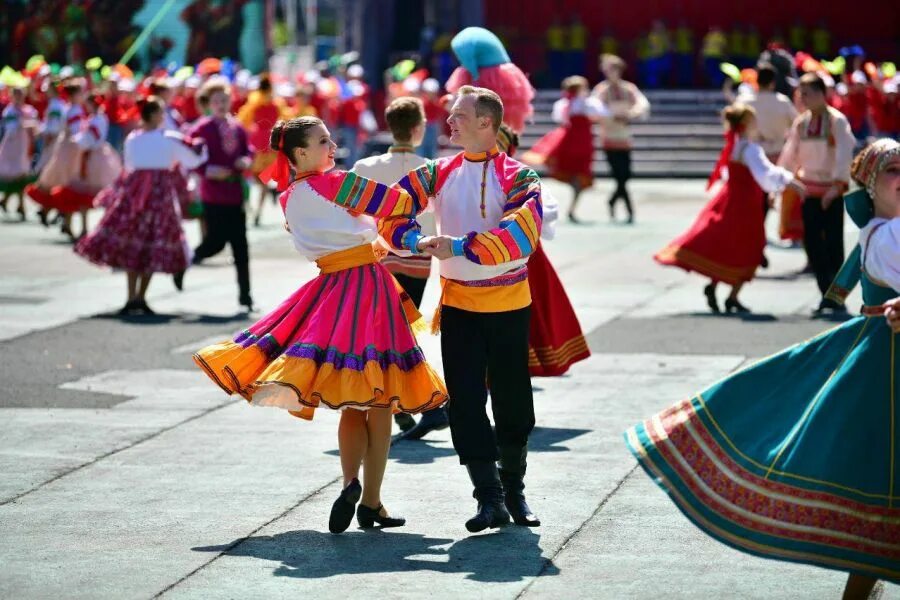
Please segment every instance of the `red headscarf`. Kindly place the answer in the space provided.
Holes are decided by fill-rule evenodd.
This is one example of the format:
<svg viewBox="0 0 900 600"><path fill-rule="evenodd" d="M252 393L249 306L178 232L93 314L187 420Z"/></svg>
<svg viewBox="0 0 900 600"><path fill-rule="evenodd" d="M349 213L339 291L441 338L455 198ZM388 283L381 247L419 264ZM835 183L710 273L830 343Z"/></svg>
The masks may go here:
<svg viewBox="0 0 900 600"><path fill-rule="evenodd" d="M283 150L284 146L284 136L282 131L282 136L280 137L277 152L277 156L275 162L265 169L259 174L259 178L265 185L270 181L275 181L277 186L277 191L282 192L288 187L291 177L291 171L290 162Z"/></svg>
<svg viewBox="0 0 900 600"><path fill-rule="evenodd" d="M711 188L715 182L721 179L723 169L728 164L735 145L737 136L739 132L734 129L729 129L725 134L725 145L713 170L708 180L706 188L707 190Z"/></svg>

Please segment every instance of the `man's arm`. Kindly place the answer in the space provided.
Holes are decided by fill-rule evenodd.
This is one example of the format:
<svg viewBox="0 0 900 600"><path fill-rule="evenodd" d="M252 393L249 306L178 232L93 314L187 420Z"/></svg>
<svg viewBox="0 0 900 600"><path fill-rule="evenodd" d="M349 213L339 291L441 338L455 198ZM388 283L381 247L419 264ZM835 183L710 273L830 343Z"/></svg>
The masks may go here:
<svg viewBox="0 0 900 600"><path fill-rule="evenodd" d="M536 248L539 243L543 214L540 179L532 169L523 168L518 171L514 185L507 195L507 201L504 207L504 215L496 228L483 232L473 232L457 238L449 238L450 249L453 256L464 256L473 263L485 265L496 265L524 258L530 255ZM440 259L441 248L436 255Z"/></svg>
<svg viewBox="0 0 900 600"><path fill-rule="evenodd" d="M434 195L437 172L436 162L428 160L424 165L409 173L394 185L392 189L402 191L409 200L409 207L403 212L398 211L388 215L379 215L378 227L379 233L393 250L406 250L414 254L422 253L419 244L423 237L416 216L427 208L429 199Z"/></svg>

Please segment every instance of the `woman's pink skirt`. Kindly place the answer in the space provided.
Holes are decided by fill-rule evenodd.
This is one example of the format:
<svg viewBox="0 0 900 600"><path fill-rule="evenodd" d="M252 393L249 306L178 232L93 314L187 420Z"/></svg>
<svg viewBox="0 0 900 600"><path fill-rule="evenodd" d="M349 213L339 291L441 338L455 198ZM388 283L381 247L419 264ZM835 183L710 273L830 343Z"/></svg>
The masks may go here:
<svg viewBox="0 0 900 600"><path fill-rule="evenodd" d="M229 341L206 347L194 355L195 362L227 393L241 395L254 405L279 407L298 417L312 419L315 409L322 404L332 409L355 408L386 408L409 413L422 412L442 405L448 398L444 383L427 362L416 341L408 319L402 291L391 274L379 263L371 263L320 275L299 289L273 311Z"/></svg>
<svg viewBox="0 0 900 600"><path fill-rule="evenodd" d="M190 259L185 235L181 225L181 211L180 200L183 194L184 178L170 170L136 170L122 177L112 186L103 190L97 197L97 203L105 205L107 209L95 230L80 240L75 247L75 252L95 264L140 273L166 272L174 273L187 269Z"/></svg>

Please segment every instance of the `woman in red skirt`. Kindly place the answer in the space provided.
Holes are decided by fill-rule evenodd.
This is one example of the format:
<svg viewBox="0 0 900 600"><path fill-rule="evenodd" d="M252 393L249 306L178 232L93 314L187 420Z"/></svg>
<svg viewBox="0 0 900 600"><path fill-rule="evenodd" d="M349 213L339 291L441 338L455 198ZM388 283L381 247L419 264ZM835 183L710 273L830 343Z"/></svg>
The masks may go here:
<svg viewBox="0 0 900 600"><path fill-rule="evenodd" d="M728 177L713 198L703 209L690 229L667 246L653 257L661 264L675 266L707 276L712 280L703 290L709 307L715 314L720 312L716 296L716 287L720 281L733 286L725 304L726 312L746 313L750 311L737 300L741 287L754 276L766 243L763 208L758 200L763 191L770 193L779 192L790 186L802 195L802 185L794 179L790 172L771 163L760 146L752 141L756 127L756 117L752 107L742 104L735 104L722 111L726 127L726 143L718 162L709 180L707 188L721 178L723 169L727 167Z"/></svg>
<svg viewBox="0 0 900 600"><path fill-rule="evenodd" d="M528 278L532 299L529 335L529 371L532 377L549 377L563 375L573 364L589 357L590 352L574 310L559 277L543 249L543 245L539 244L535 251L530 255L528 263ZM541 239L551 240L555 237L556 225L558 218L558 204L555 198L544 189L543 196L543 223L541 233ZM504 123L497 135L497 146L509 156L513 156L519 143L518 136Z"/></svg>
<svg viewBox="0 0 900 600"><path fill-rule="evenodd" d="M127 302L119 314L154 314L145 301L145 295L153 272L180 273L190 264L190 252L181 224L181 216L189 201L184 178L179 171L179 165L186 169L196 168L208 160L205 146L197 153L179 133L161 130L164 118L164 106L161 100L151 96L141 107L142 126L126 138L124 149L126 174L96 197L97 204L107 208L95 231L80 240L75 247L75 252L96 264L127 271L128 291Z"/></svg>
<svg viewBox="0 0 900 600"><path fill-rule="evenodd" d="M552 114L553 120L561 125L544 136L527 152L523 154L523 162L535 165L545 165L548 169L548 176L571 185L574 193L568 216L571 222L578 222L574 212L582 191L591 187L593 180L594 137L592 127L595 121L608 114L601 102L596 98L588 95L589 89L588 81L583 76L570 76L562 82L563 97L554 103Z"/></svg>

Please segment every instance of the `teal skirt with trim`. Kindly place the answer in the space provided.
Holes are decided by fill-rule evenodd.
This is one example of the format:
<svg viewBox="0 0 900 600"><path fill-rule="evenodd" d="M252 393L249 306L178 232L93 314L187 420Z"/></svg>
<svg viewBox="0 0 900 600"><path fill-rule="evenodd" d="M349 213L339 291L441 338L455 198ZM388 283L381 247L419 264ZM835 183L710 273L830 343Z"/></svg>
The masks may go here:
<svg viewBox="0 0 900 600"><path fill-rule="evenodd" d="M823 334L753 364L626 431L626 443L646 471L695 525L715 538L738 549L764 557L804 563L900 582L900 407L897 400L898 350L897 335L891 332L883 317L857 317Z"/></svg>

